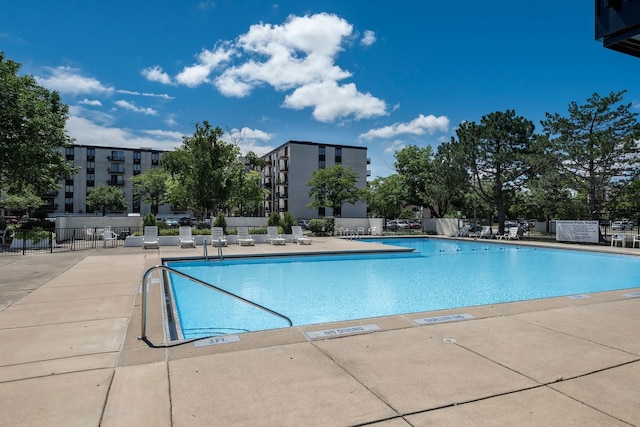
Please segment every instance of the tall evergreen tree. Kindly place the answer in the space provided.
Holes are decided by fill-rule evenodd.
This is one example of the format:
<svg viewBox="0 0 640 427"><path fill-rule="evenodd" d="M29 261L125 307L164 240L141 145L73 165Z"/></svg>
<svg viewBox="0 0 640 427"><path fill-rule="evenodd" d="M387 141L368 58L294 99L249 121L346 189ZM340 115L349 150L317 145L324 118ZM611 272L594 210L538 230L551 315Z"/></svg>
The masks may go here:
<svg viewBox="0 0 640 427"><path fill-rule="evenodd" d="M591 96L583 106L571 101L568 110L568 116L547 113L547 119L542 122L543 129L560 161L558 163L562 173L574 190L587 196L585 202L590 219L598 219L609 206L614 203L626 186L640 177L640 125L636 119L637 113L631 112L631 103L623 103L623 92L611 92L608 96L602 97L596 93Z"/></svg>
<svg viewBox="0 0 640 427"><path fill-rule="evenodd" d="M499 225L499 233L504 233L505 203L515 191L521 188L530 176L531 167L528 161L528 156L532 150L532 145L535 139L533 122L515 114L515 110L508 110L504 112L496 112L483 116L479 124L472 122L462 123L456 132L457 138L452 140L452 144L458 153L464 153L464 162L471 174L472 188L484 201L496 207Z"/></svg>

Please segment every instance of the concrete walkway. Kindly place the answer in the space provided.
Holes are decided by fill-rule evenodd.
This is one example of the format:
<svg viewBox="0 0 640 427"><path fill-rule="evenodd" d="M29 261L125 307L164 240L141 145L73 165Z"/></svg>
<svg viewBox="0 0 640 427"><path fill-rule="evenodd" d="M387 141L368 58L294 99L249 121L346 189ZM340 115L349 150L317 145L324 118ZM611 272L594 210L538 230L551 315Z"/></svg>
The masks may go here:
<svg viewBox="0 0 640 427"><path fill-rule="evenodd" d="M340 426L373 425L380 427L474 425L501 426L617 426L640 425L640 297L640 267L638 271L638 288L593 294L584 299L558 298L362 320L241 334L238 342L221 343L214 340L168 348L152 348L140 340L140 280L144 271L165 256L202 256L202 248L186 249L162 246L160 251L118 247L66 253L0 258L0 426ZM345 251L363 248L376 249L381 245L330 238L315 238L311 246L259 244L253 247L230 246L224 254L311 251ZM160 292L151 280L147 338L157 346L164 342ZM415 320L455 314L472 315L473 319L419 326ZM331 329L338 338L309 338L313 333ZM379 326L376 332L348 334L355 327ZM640 255L640 250L625 249L626 253Z"/></svg>

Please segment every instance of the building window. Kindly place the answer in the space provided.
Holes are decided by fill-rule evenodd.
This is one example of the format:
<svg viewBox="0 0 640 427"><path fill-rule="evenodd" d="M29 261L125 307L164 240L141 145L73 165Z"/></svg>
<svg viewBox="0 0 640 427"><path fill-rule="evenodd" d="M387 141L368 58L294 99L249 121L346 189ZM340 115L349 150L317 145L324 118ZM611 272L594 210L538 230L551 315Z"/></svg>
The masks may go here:
<svg viewBox="0 0 640 427"><path fill-rule="evenodd" d="M109 172L112 173L124 173L124 164L122 163L111 163L109 168Z"/></svg>
<svg viewBox="0 0 640 427"><path fill-rule="evenodd" d="M86 164L86 171L88 174L96 172L95 171L95 162L93 161L87 161Z"/></svg>
<svg viewBox="0 0 640 427"><path fill-rule="evenodd" d="M133 166L133 175L139 175L141 172L141 165L139 164L134 163Z"/></svg>
<svg viewBox="0 0 640 427"><path fill-rule="evenodd" d="M123 176L121 175L111 175L109 183L109 185L118 186L123 186L125 185L125 181Z"/></svg>
<svg viewBox="0 0 640 427"><path fill-rule="evenodd" d="M325 160L320 160L318 164L318 168L320 169L324 169L326 166L326 164Z"/></svg>
<svg viewBox="0 0 640 427"><path fill-rule="evenodd" d="M140 164L141 162L141 152L139 151L134 151L133 154L133 163L136 164Z"/></svg>
<svg viewBox="0 0 640 427"><path fill-rule="evenodd" d="M112 152L111 150L111 155L107 156L109 161L121 161L119 162L125 161L125 159L124 152L119 150L113 150Z"/></svg>
<svg viewBox="0 0 640 427"><path fill-rule="evenodd" d="M87 148L87 161L91 161L91 162L95 161L95 148Z"/></svg>
<svg viewBox="0 0 640 427"><path fill-rule="evenodd" d="M65 150L65 155L67 160L74 160L74 147L66 147Z"/></svg>
<svg viewBox="0 0 640 427"><path fill-rule="evenodd" d="M318 208L318 216L320 217L324 217L325 215L325 209L323 206L322 208Z"/></svg>
<svg viewBox="0 0 640 427"><path fill-rule="evenodd" d="M159 163L159 158L160 154L157 152L152 152L151 155L151 159L152 165L157 166Z"/></svg>
<svg viewBox="0 0 640 427"><path fill-rule="evenodd" d="M68 192L73 193L73 185L65 185L65 192L70 193Z"/></svg>
<svg viewBox="0 0 640 427"><path fill-rule="evenodd" d="M326 147L324 146L320 146L318 149L318 157L319 161L325 161L326 159Z"/></svg>
<svg viewBox="0 0 640 427"><path fill-rule="evenodd" d="M95 184L95 176L92 172L92 174L87 174L86 178L87 182L87 187L93 187Z"/></svg>
<svg viewBox="0 0 640 427"><path fill-rule="evenodd" d="M341 147L337 147L336 149L335 147L335 162L336 164L340 164L342 161L342 149Z"/></svg>

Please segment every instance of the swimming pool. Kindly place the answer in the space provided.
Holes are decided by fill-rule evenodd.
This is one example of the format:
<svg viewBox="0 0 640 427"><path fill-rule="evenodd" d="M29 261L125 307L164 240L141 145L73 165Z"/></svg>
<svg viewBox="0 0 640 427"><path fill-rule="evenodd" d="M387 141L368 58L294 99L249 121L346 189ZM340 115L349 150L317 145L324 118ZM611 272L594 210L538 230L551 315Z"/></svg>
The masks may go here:
<svg viewBox="0 0 640 427"><path fill-rule="evenodd" d="M288 316L295 325L301 325L490 304L640 287L640 258L636 257L577 251L421 238L417 239L383 239L382 243L413 248L416 252L230 259L207 261L172 262L169 266ZM284 327L288 326L284 321L248 305L172 274L171 283L183 338L192 338Z"/></svg>

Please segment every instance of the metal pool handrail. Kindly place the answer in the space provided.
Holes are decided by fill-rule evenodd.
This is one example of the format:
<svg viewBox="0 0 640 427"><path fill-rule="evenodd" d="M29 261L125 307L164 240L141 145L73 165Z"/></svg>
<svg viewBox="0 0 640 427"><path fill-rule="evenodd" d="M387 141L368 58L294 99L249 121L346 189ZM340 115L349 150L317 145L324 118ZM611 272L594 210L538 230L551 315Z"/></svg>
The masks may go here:
<svg viewBox="0 0 640 427"><path fill-rule="evenodd" d="M157 269L170 272L185 278L203 286L208 287L257 308L267 312L273 315L281 318L288 322L289 326L293 326L292 321L286 316L252 301L246 299L238 295L232 293L177 270L164 265L155 265L147 270L142 277L142 291L141 336L138 338L147 342L146 331L147 292L146 283L149 275Z"/></svg>

